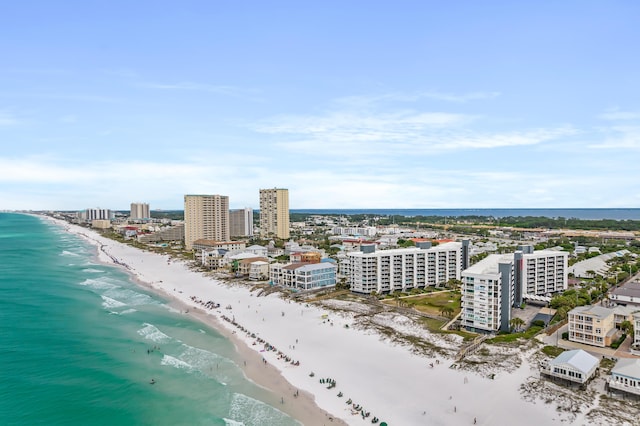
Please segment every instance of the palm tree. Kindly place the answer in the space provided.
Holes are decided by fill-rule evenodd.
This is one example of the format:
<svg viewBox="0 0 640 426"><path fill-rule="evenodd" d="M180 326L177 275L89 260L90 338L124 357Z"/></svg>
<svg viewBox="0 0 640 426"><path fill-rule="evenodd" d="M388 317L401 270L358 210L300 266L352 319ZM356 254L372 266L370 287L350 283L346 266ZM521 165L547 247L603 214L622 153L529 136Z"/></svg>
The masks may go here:
<svg viewBox="0 0 640 426"><path fill-rule="evenodd" d="M620 323L620 327L625 333L625 334L633 336L633 325L630 321L626 320Z"/></svg>
<svg viewBox="0 0 640 426"><path fill-rule="evenodd" d="M450 306L445 305L440 308L440 313L444 316L448 318L451 318L452 314L453 316L454 309Z"/></svg>
<svg viewBox="0 0 640 426"><path fill-rule="evenodd" d="M510 324L511 328L515 330L516 332L526 323L521 318L515 317L510 320Z"/></svg>

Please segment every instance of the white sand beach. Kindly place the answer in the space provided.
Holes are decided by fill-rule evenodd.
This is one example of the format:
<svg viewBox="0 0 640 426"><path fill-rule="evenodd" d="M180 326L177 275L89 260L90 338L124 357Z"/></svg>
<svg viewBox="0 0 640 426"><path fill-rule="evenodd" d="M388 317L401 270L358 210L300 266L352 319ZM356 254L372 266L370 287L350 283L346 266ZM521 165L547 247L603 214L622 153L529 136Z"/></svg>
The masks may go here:
<svg viewBox="0 0 640 426"><path fill-rule="evenodd" d="M101 248L100 258L106 262L118 261L147 286L160 294L174 298L199 318L224 331L226 335L236 340L240 356L247 359L246 375L256 382L283 396L285 410L306 425L348 424L353 425L371 424L373 416L391 425L546 425L556 423L584 424L582 416L559 413L553 404L523 398L520 385L539 376L534 362L529 362L526 354L516 354L520 361L512 371L497 371L494 379L488 378L486 372L452 368L453 359L420 356L413 354L409 346L394 344L376 332L353 326L353 315L289 301L274 295L259 297L247 287L221 282L189 269L185 263L171 260L167 257L137 249L102 237L90 230L60 222L71 232L83 236ZM269 343L290 358L290 362L280 359L276 351L264 351L264 345L258 338ZM365 419L345 402L350 399L371 414ZM454 342L438 335L430 335L429 340L450 347ZM216 309L205 309L197 300L216 302L221 305ZM337 383L332 389L318 381L322 378L330 378ZM224 320L222 316L234 319L238 326ZM256 339L241 330L239 326L254 334ZM300 396L293 398L294 390L300 390Z"/></svg>

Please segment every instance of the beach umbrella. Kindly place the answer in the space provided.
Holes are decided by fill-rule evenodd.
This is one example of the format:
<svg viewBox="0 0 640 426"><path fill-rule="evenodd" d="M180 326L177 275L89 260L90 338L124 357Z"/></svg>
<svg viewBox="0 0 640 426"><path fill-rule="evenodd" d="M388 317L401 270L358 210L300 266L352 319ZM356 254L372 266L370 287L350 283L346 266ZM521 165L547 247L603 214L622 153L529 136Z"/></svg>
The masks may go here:
<svg viewBox="0 0 640 426"><path fill-rule="evenodd" d="M382 422L381 421L380 426L387 426L387 423L386 422Z"/></svg>

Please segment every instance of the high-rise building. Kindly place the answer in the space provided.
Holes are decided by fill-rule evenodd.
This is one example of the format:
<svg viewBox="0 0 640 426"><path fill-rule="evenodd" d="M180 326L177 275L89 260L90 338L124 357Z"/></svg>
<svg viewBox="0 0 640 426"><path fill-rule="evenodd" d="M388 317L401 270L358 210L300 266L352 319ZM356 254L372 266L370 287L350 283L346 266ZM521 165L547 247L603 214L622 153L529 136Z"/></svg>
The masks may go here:
<svg viewBox="0 0 640 426"><path fill-rule="evenodd" d="M260 236L263 238L276 237L282 239L287 239L290 237L289 228L289 198L288 189L260 189Z"/></svg>
<svg viewBox="0 0 640 426"><path fill-rule="evenodd" d="M192 249L193 242L199 239L206 239L220 241L227 241L230 239L229 226L229 203L228 196L216 195L184 195L185 245L188 250Z"/></svg>
<svg viewBox="0 0 640 426"><path fill-rule="evenodd" d="M549 250L534 251L533 246L519 246L515 253L502 255L491 255L462 272L461 325L469 330L492 332L500 330L505 331L510 330L511 308L520 306L525 299L548 302L552 295L564 291L568 286L568 252Z"/></svg>
<svg viewBox="0 0 640 426"><path fill-rule="evenodd" d="M230 234L232 237L253 236L253 209L248 207L242 209L233 210L229 212L230 226Z"/></svg>
<svg viewBox="0 0 640 426"><path fill-rule="evenodd" d="M140 203L134 202L136 203L131 203L130 212L130 219L147 219L151 217L150 212L149 203Z"/></svg>
<svg viewBox="0 0 640 426"><path fill-rule="evenodd" d="M112 211L108 209L94 208L89 208L84 211L78 213L79 219L86 222L90 222L94 220L108 220L113 219L114 215Z"/></svg>

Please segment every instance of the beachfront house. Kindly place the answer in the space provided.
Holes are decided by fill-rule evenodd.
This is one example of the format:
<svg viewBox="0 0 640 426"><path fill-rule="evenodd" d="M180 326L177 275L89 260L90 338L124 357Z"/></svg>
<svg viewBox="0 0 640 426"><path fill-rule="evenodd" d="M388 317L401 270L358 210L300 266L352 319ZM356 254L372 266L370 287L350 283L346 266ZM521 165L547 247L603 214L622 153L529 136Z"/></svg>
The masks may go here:
<svg viewBox="0 0 640 426"><path fill-rule="evenodd" d="M635 395L640 395L640 359L633 358L620 358L614 367L611 371L611 377L609 377L607 383L610 390L618 390Z"/></svg>
<svg viewBox="0 0 640 426"><path fill-rule="evenodd" d="M283 264L277 263L270 265L269 276L271 284L301 290L308 290L326 287L335 286L336 282L337 266L331 262L311 263L299 263Z"/></svg>
<svg viewBox="0 0 640 426"><path fill-rule="evenodd" d="M587 383L596 374L599 364L599 359L591 355L583 350L579 349L562 352L559 356L552 360L546 360L541 363L541 375L549 377L553 379L561 379L582 385Z"/></svg>
<svg viewBox="0 0 640 426"><path fill-rule="evenodd" d="M265 261L255 261L249 264L249 280L267 280L269 275L269 263Z"/></svg>
<svg viewBox="0 0 640 426"><path fill-rule="evenodd" d="M242 259L233 262L236 272L235 270L237 276L250 276L252 265L256 262L262 262L257 270L254 266L254 272L257 272L259 277L259 271L264 268L263 263L268 263L268 258L262 257L251 257ZM264 275L268 277L268 273Z"/></svg>
<svg viewBox="0 0 640 426"><path fill-rule="evenodd" d="M633 312L639 309L636 307L617 306L612 308L596 305L592 306L580 306L573 309L568 313L568 318L569 340L574 342L586 344L599 347L605 347L609 346L619 338L622 333L619 328L622 321L634 321Z"/></svg>

